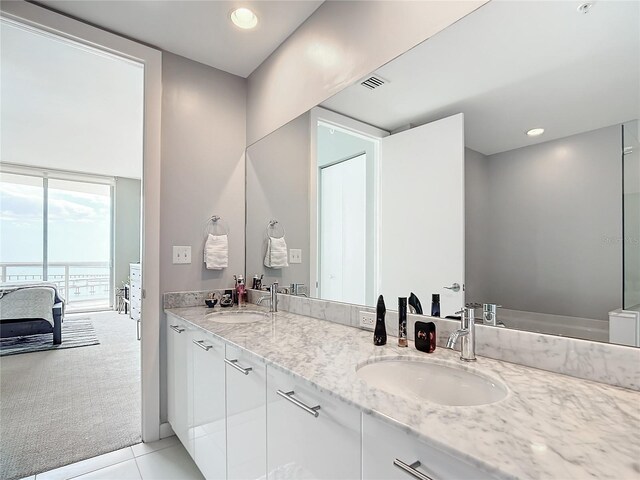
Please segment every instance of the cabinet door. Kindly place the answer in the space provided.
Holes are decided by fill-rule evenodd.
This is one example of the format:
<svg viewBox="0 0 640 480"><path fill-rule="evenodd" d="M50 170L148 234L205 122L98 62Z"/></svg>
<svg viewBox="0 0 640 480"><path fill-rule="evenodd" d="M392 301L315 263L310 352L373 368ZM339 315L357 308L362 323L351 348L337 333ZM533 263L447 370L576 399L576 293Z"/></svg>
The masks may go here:
<svg viewBox="0 0 640 480"><path fill-rule="evenodd" d="M419 475L436 480L465 479L472 479L476 480L496 478L476 467L419 440L415 436L364 413L362 413L362 431L363 435L362 452L362 460L363 480L412 480L424 478ZM404 463L406 470L401 468ZM414 462L420 462L419 466Z"/></svg>
<svg viewBox="0 0 640 480"><path fill-rule="evenodd" d="M184 322L177 320L174 317L167 315L167 380L168 402L168 420L176 434L189 453L193 453L192 444L192 439L190 435L190 426L192 422L192 403L191 399L192 385L192 379L191 368L192 364L190 343L191 344L192 329Z"/></svg>
<svg viewBox="0 0 640 480"><path fill-rule="evenodd" d="M264 479L266 472L266 368L264 362L245 351L227 344L226 351L227 447L227 478L231 480L240 479Z"/></svg>
<svg viewBox="0 0 640 480"><path fill-rule="evenodd" d="M305 382L267 366L267 463L269 479L357 479L361 478L360 459L360 411L335 398L320 393ZM321 407L315 412L309 407Z"/></svg>
<svg viewBox="0 0 640 480"><path fill-rule="evenodd" d="M226 479L226 444L225 421L225 379L224 344L210 335L198 332L194 336L190 346L193 354L193 415L194 461L206 479Z"/></svg>

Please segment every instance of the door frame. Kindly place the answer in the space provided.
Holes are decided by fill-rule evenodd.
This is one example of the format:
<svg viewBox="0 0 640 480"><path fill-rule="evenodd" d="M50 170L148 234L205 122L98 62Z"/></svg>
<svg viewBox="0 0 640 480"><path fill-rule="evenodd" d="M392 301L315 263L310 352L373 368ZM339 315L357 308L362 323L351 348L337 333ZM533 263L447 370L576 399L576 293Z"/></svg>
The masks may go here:
<svg viewBox="0 0 640 480"><path fill-rule="evenodd" d="M318 193L319 183L317 149L317 128L319 124L329 125L333 127L375 142L376 184L376 191L379 191L379 168L380 140L389 135L389 132L320 107L313 107L310 112L309 118L310 144L309 202L310 236L310 250L309 254L310 264L309 293L310 297L318 297L319 254L319 231L318 227L319 215L319 208ZM378 273L377 260L374 268L376 291L378 286L377 271ZM377 226L376 228L376 237L378 237ZM378 200L378 195L376 195L376 203Z"/></svg>
<svg viewBox="0 0 640 480"><path fill-rule="evenodd" d="M142 280L141 366L141 429L143 441L148 442L160 439L160 321L162 309L161 303L159 266L161 149L162 57L161 51L124 38L39 6L23 1L13 1L0 3L0 17L23 24L144 64L144 120L141 237L141 261L144 274Z"/></svg>

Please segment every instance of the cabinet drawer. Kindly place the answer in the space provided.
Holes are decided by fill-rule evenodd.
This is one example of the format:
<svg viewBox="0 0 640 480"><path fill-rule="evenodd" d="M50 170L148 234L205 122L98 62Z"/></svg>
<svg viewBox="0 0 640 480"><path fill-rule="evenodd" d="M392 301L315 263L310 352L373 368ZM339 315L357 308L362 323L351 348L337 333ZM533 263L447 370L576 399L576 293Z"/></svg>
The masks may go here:
<svg viewBox="0 0 640 480"><path fill-rule="evenodd" d="M227 345L226 352L227 445L227 480L266 478L266 367L263 361L242 349Z"/></svg>
<svg viewBox="0 0 640 480"><path fill-rule="evenodd" d="M269 479L361 479L360 434L360 411L333 397L320 393L306 382L267 366L267 467ZM317 412L302 408L301 404L310 407L321 406ZM288 399L282 394L293 392Z"/></svg>
<svg viewBox="0 0 640 480"><path fill-rule="evenodd" d="M468 479L494 479L495 477L466 462L425 443L419 440L415 436L375 418L368 414L362 413L362 467L364 480L415 480L417 477L393 464L396 459L408 465L420 461L420 465L413 468L435 480Z"/></svg>
<svg viewBox="0 0 640 480"><path fill-rule="evenodd" d="M137 306L133 306L132 304L131 309L130 318L134 320L139 320L141 319L140 308Z"/></svg>
<svg viewBox="0 0 640 480"><path fill-rule="evenodd" d="M137 280L138 282L141 278L141 270L139 266L136 267L132 266L130 268L130 278L132 283Z"/></svg>

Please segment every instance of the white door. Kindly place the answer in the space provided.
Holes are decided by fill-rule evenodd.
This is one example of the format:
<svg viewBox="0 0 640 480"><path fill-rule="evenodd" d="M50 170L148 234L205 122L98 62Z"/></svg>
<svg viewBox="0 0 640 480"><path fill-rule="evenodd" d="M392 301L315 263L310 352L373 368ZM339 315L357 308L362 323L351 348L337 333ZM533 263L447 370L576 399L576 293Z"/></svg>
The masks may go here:
<svg viewBox="0 0 640 480"><path fill-rule="evenodd" d="M167 379L168 401L168 420L172 428L188 452L193 456L193 438L192 433L193 411L192 393L193 391L191 338L193 333L191 329L186 323L177 320L173 317L167 315Z"/></svg>
<svg viewBox="0 0 640 480"><path fill-rule="evenodd" d="M366 190L367 168L366 153L320 169L320 293L322 299L365 305L366 297L366 272L367 194Z"/></svg>
<svg viewBox="0 0 640 480"><path fill-rule="evenodd" d="M411 291L419 297L426 314L430 313L431 294L441 294L441 317L451 315L464 304L464 212L464 127L463 114L459 114L383 138L381 142L380 254L379 258L380 278L380 292L387 300L387 308L396 308L397 297L408 297ZM462 287L458 292L443 288L455 283Z"/></svg>
<svg viewBox="0 0 640 480"><path fill-rule="evenodd" d="M361 444L360 411L356 408L341 401L333 396L323 395L303 381L268 366L267 371L267 480L304 480L308 479L349 480L361 478ZM320 406L316 417L312 408Z"/></svg>
<svg viewBox="0 0 640 480"><path fill-rule="evenodd" d="M194 334L193 341L190 346L193 353L193 451L193 457L197 466L207 479L226 479L226 441L225 418L225 383L224 344L209 335L199 332Z"/></svg>
<svg viewBox="0 0 640 480"><path fill-rule="evenodd" d="M263 361L241 349L226 344L226 388L227 410L227 480L239 480L262 479L266 478L266 367Z"/></svg>

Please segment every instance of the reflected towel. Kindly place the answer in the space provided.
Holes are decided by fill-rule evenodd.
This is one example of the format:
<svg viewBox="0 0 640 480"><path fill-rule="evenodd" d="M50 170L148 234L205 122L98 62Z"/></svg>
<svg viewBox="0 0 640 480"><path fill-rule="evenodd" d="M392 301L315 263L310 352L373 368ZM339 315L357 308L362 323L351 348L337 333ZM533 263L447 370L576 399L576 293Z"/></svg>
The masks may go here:
<svg viewBox="0 0 640 480"><path fill-rule="evenodd" d="M221 270L228 267L228 240L227 235L215 235L209 234L204 249L204 260L207 269L214 270Z"/></svg>
<svg viewBox="0 0 640 480"><path fill-rule="evenodd" d="M267 249L264 260L264 265L270 268L278 269L281 268L288 267L288 254L287 245L284 237L276 238L268 236Z"/></svg>

